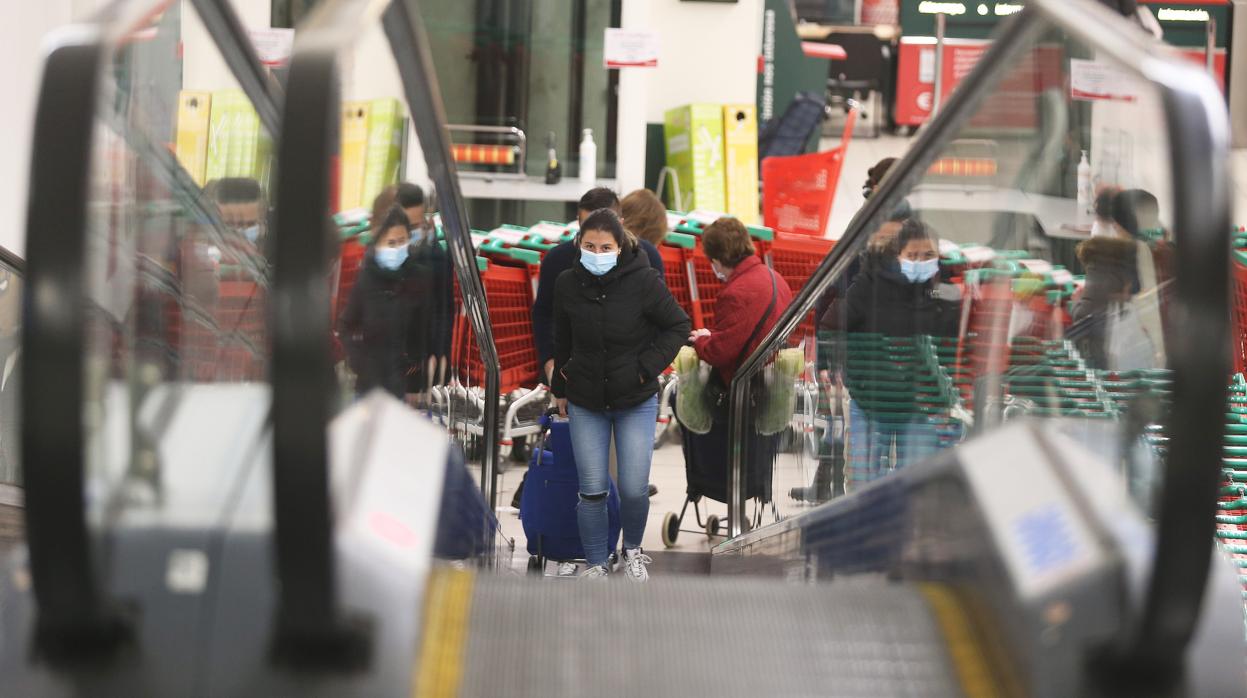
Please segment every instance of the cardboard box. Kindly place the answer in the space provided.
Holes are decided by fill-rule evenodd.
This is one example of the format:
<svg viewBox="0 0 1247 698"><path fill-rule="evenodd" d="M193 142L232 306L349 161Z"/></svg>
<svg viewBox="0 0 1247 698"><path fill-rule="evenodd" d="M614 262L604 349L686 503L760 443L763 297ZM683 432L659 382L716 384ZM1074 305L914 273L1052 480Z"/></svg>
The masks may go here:
<svg viewBox="0 0 1247 698"><path fill-rule="evenodd" d="M758 177L758 148L756 106L743 104L739 105L725 105L722 110L724 142L725 180L725 211L748 225L757 224L759 220Z"/></svg>
<svg viewBox="0 0 1247 698"><path fill-rule="evenodd" d="M397 183L402 159L402 146L406 123L403 107L397 99L385 98L371 101L369 105L368 122L368 138L365 171L361 205L370 207L375 197L387 186Z"/></svg>
<svg viewBox="0 0 1247 698"><path fill-rule="evenodd" d="M675 170L678 177L682 200L674 207L680 210L699 209L721 211L726 208L723 121L723 113L721 105L701 104L675 108L667 111L664 120L664 135L667 164Z"/></svg>
<svg viewBox="0 0 1247 698"><path fill-rule="evenodd" d="M205 171L205 182L211 182L228 176L231 145L234 135L233 119L235 115L233 90L214 92L211 101L211 111Z"/></svg>
<svg viewBox="0 0 1247 698"><path fill-rule="evenodd" d="M198 185L202 187L206 181L205 177L207 164L211 110L211 94L207 92L183 91L179 94L176 132L175 137L175 152L179 161Z"/></svg>
<svg viewBox="0 0 1247 698"><path fill-rule="evenodd" d="M370 105L366 102L349 102L343 105L341 132L340 200L338 206L340 210L361 207L372 202L364 202L364 183L367 161L369 138L369 121Z"/></svg>

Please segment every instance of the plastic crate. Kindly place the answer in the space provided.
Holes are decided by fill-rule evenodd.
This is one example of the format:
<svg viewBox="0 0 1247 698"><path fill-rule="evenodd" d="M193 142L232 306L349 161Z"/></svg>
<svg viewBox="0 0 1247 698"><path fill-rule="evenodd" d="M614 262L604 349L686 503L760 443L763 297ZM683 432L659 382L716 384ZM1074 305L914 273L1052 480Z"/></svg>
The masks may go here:
<svg viewBox="0 0 1247 698"><path fill-rule="evenodd" d="M1231 347L1233 362L1233 370L1237 373L1247 372L1247 253L1236 249L1232 255L1231 315L1232 315Z"/></svg>

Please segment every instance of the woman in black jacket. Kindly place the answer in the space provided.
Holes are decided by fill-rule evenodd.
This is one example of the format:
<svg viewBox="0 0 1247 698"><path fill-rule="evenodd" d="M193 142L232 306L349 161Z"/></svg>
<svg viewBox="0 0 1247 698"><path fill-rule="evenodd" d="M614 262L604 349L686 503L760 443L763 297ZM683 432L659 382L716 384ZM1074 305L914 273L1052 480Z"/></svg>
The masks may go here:
<svg viewBox="0 0 1247 698"><path fill-rule="evenodd" d="M904 222L891 243L864 256L862 270L843 299L838 299L822 320L822 326L849 335L872 334L895 338L920 336L957 337L960 324L960 303L954 287L940 284L938 238L923 222L912 218ZM850 348L842 353L850 396L849 463L852 479L861 482L875 479L891 469L899 469L936 451L937 434L929 418L918 409L917 392L905 384L907 379L900 367L893 369L894 376L881 376L879 367L862 361L877 361L881 358Z"/></svg>
<svg viewBox="0 0 1247 698"><path fill-rule="evenodd" d="M339 336L347 351L349 366L357 376L356 393L362 395L375 388L381 388L403 400L406 393L407 375L429 357L426 345L429 307L428 273L411 253L408 215L395 205L388 212L380 225L376 226L356 282L352 289L347 306L339 318Z"/></svg>
<svg viewBox="0 0 1247 698"><path fill-rule="evenodd" d="M554 306L555 363L552 388L562 414L570 417L570 432L579 475L578 523L588 567L582 578L603 579L607 573L607 533L608 453L613 432L615 438L626 567L630 580L646 582L648 558L640 551L649 509L648 486L657 411L658 377L675 357L690 332L690 322L658 274L638 251L637 240L627 233L613 210L594 211L583 223L575 241L580 253L579 264L557 277Z"/></svg>

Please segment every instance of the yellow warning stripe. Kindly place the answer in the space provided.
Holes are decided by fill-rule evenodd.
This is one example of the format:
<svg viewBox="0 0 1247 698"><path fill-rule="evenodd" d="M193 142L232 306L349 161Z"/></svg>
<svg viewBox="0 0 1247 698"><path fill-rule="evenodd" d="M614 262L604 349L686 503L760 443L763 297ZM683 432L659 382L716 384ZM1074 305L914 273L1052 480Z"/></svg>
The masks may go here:
<svg viewBox="0 0 1247 698"><path fill-rule="evenodd" d="M1002 695L979 640L966 614L952 591L942 584L921 584L921 589L941 629L949 655L965 695L969 698L991 698Z"/></svg>
<svg viewBox="0 0 1247 698"><path fill-rule="evenodd" d="M412 698L452 698L458 695L463 674L468 635L468 626L475 575L469 571L444 568L431 572L425 598L425 620L416 671L412 685Z"/></svg>

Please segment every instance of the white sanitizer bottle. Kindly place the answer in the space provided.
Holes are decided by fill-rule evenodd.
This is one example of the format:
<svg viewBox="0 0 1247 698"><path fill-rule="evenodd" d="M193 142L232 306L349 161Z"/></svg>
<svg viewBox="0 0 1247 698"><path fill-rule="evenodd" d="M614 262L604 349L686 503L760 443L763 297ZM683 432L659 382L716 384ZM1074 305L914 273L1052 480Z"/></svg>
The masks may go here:
<svg viewBox="0 0 1247 698"><path fill-rule="evenodd" d="M1092 185L1091 168L1087 157L1087 153L1084 149L1081 153L1081 158L1077 168L1077 202L1080 214L1091 210L1093 196Z"/></svg>
<svg viewBox="0 0 1247 698"><path fill-rule="evenodd" d="M596 182L596 147L591 129L585 128L583 132L582 140L579 145L579 182L586 187L593 187Z"/></svg>

